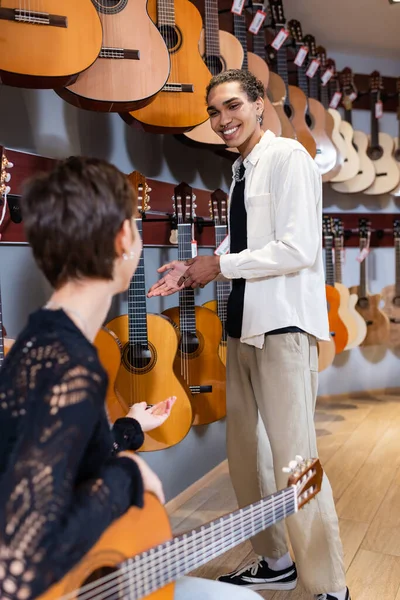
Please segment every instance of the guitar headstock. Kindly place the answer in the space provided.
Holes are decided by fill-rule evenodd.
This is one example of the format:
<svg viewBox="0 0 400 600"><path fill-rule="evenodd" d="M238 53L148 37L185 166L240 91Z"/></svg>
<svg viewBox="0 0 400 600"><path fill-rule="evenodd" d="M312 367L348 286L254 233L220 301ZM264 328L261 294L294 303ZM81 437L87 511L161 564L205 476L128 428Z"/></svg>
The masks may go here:
<svg viewBox="0 0 400 600"><path fill-rule="evenodd" d="M370 91L373 93L379 92L383 90L383 86L382 77L379 72L375 70L370 76Z"/></svg>
<svg viewBox="0 0 400 600"><path fill-rule="evenodd" d="M333 238L333 219L332 217L328 215L324 215L323 218L323 227L322 225L324 239Z"/></svg>
<svg viewBox="0 0 400 600"><path fill-rule="evenodd" d="M209 204L211 217L216 225L227 225L227 195L222 189L216 189L211 195Z"/></svg>
<svg viewBox="0 0 400 600"><path fill-rule="evenodd" d="M297 46L299 46L303 45L303 36L301 24L298 20L294 19L293 19L288 22L288 29L292 38Z"/></svg>
<svg viewBox="0 0 400 600"><path fill-rule="evenodd" d="M8 194L11 190L10 186L7 185L11 179L11 174L7 171L13 167L13 163L9 162L6 153L5 149L3 147L1 155L0 179L0 198Z"/></svg>
<svg viewBox="0 0 400 600"><path fill-rule="evenodd" d="M360 218L359 221L359 235L360 239L367 239L370 234L370 229L371 229L369 220L364 218Z"/></svg>
<svg viewBox="0 0 400 600"><path fill-rule="evenodd" d="M151 189L147 184L145 176L138 171L135 171L129 175L129 179L133 186L137 194L137 209L140 215L144 215L150 208L150 195Z"/></svg>
<svg viewBox="0 0 400 600"><path fill-rule="evenodd" d="M173 204L174 206L174 213L178 220L178 224L187 223L192 223L196 215L195 209L196 207L195 201L196 197L193 193L192 188L184 182L183 182L174 188Z"/></svg>
<svg viewBox="0 0 400 600"><path fill-rule="evenodd" d="M307 34L304 38L304 44L308 47L310 59L319 58L318 55L315 37L311 34Z"/></svg>
<svg viewBox="0 0 400 600"><path fill-rule="evenodd" d="M270 6L273 25L276 28L280 28L285 26L286 22L282 0L269 0L269 6Z"/></svg>
<svg viewBox="0 0 400 600"><path fill-rule="evenodd" d="M321 465L319 459L312 459L304 460L300 457L296 457L296 460L289 464L289 468L293 474L289 477L288 486L295 486L298 505L299 510L320 492L323 478L323 470Z"/></svg>
<svg viewBox="0 0 400 600"><path fill-rule="evenodd" d="M343 238L344 234L344 228L343 221L339 218L335 218L334 221L333 225L335 238Z"/></svg>
<svg viewBox="0 0 400 600"><path fill-rule="evenodd" d="M393 231L395 240L400 240L400 219L395 219L393 225Z"/></svg>
<svg viewBox="0 0 400 600"><path fill-rule="evenodd" d="M324 47L320 45L316 49L316 55L320 62L322 69L322 70L326 70L327 64L327 56L325 47Z"/></svg>

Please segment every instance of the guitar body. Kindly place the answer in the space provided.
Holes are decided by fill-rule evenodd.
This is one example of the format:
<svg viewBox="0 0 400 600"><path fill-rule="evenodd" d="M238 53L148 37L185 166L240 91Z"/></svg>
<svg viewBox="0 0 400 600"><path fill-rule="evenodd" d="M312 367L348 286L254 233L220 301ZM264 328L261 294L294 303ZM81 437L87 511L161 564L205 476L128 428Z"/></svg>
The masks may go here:
<svg viewBox="0 0 400 600"><path fill-rule="evenodd" d="M165 84L168 78L170 69L170 59L167 47L159 31L147 13L147 0L138 0L124 4L120 2L119 6L107 8L106 0L96 0L95 4L99 6L99 14L104 29L103 48L133 50L139 52L139 59L121 58L107 58L99 57L92 66L80 75L75 84L56 91L62 98L77 107L91 110L111 112L132 110L149 104Z"/></svg>
<svg viewBox="0 0 400 600"><path fill-rule="evenodd" d="M346 144L346 150L345 161L339 174L330 181L333 182L342 182L354 178L360 170L360 161L356 150L353 145L353 139L354 131L349 122L342 120L340 127L340 132Z"/></svg>
<svg viewBox="0 0 400 600"><path fill-rule="evenodd" d="M117 419L125 417L129 409L118 397L115 392L115 382L121 363L121 349L117 338L114 333L103 326L99 331L93 343L98 352L99 359L108 376L108 385L106 399L106 407L109 419L113 424Z"/></svg>
<svg viewBox="0 0 400 600"><path fill-rule="evenodd" d="M219 30L219 40L221 63L221 72L231 69L240 69L243 62L243 49L237 38L228 32ZM225 147L223 140L212 130L210 122L208 118L205 122L188 132L184 133L181 140L191 142L195 145L211 145ZM203 28L199 43L199 51L204 61L205 59L205 33Z"/></svg>
<svg viewBox="0 0 400 600"><path fill-rule="evenodd" d="M42 0L23 6L14 0L2 0L0 12L3 16L0 20L0 72L1 82L8 85L31 88L52 88L72 83L80 73L92 65L100 52L102 41L102 30L97 11L90 0L70 0L61 3L57 0ZM35 16L40 18L40 12L55 16L56 24L51 19L50 24L34 24ZM19 22L12 19L15 11L19 11L31 22Z"/></svg>
<svg viewBox="0 0 400 600"><path fill-rule="evenodd" d="M343 164L348 152L348 146L345 139L340 132L340 128L342 121L341 115L337 109L328 108L326 112L333 121L333 130L331 135L333 143L335 144L341 157L341 164Z"/></svg>
<svg viewBox="0 0 400 600"><path fill-rule="evenodd" d="M347 345L346 349L352 349L361 345L365 338L367 334L367 326L365 321L359 313L356 308L358 300L358 295L352 292L349 297L349 305L348 309L351 315L352 315L357 327L357 335L352 342Z"/></svg>
<svg viewBox="0 0 400 600"><path fill-rule="evenodd" d="M331 181L332 188L339 193L358 193L365 190L372 185L375 179L375 169L373 163L367 154L368 142L368 137L363 131L354 131L353 136L353 142L357 150L359 161L359 172L351 179L349 179L340 183L334 183Z"/></svg>
<svg viewBox="0 0 400 600"><path fill-rule="evenodd" d="M279 118L281 125L281 136L287 138L296 139L296 133L292 124L286 113L284 108L286 97L286 88L284 80L277 74L271 71L269 73L269 81L267 94Z"/></svg>
<svg viewBox="0 0 400 600"><path fill-rule="evenodd" d="M348 331L339 314L340 306L340 292L334 287L329 285L325 285L328 308L329 331L334 334L334 341L336 349L336 354L340 353L346 348L348 341Z"/></svg>
<svg viewBox="0 0 400 600"><path fill-rule="evenodd" d="M291 114L290 119L296 133L297 139L306 149L313 158L315 158L317 151L316 143L308 126L305 117L307 109L307 98L301 89L296 86L289 85L290 108Z"/></svg>
<svg viewBox="0 0 400 600"><path fill-rule="evenodd" d="M222 334L222 325L217 315L204 307L195 306L195 311L197 338L199 342L192 352L185 352L181 349L185 344L181 337L180 348L174 360L174 370L177 376L181 378L185 370L185 382L191 386L212 386L212 392L206 393L192 394L191 400L194 417L193 425L204 425L218 420L226 416L226 375L225 368L219 357L219 346ZM179 307L174 307L163 312L163 314L173 321L180 331L180 320Z"/></svg>
<svg viewBox="0 0 400 600"><path fill-rule="evenodd" d="M177 396L170 416L165 423L156 429L145 433L145 441L139 450L144 451L161 450L172 446L182 441L189 431L192 424L192 411L189 396L189 392L184 384L173 372L173 362L178 349L178 340L175 329L169 320L159 315L147 314L148 338L150 357L143 359L142 363L136 364L130 358L129 332L128 315L118 317L109 322L107 326L118 338L122 346L122 356L121 365L116 376L115 391L119 400L126 408L126 413L134 403L145 401L149 404L156 404L170 396Z"/></svg>
<svg viewBox="0 0 400 600"><path fill-rule="evenodd" d="M315 161L322 176L334 168L337 160L337 152L335 147L325 131L325 109L321 103L313 98L308 99L309 114L311 118L311 133L316 143L317 150L316 152Z"/></svg>
<svg viewBox="0 0 400 600"><path fill-rule="evenodd" d="M62 580L54 585L36 600L57 600L65 595L79 590L93 573L103 568L117 567L119 563L140 553L172 539L172 533L167 514L164 508L152 494L146 492L144 498L144 506L141 510L133 506L120 518L112 523L89 552L85 556ZM172 583L153 593L146 596L146 600L174 600L174 584ZM74 594L72 598L77 600L79 594ZM120 596L128 598L129 594L124 594ZM118 583L114 591L118 592ZM112 597L115 596L111 590Z"/></svg>
<svg viewBox="0 0 400 600"><path fill-rule="evenodd" d="M375 148L369 147L367 153L373 164L376 176L373 184L363 192L368 195L378 195L390 192L396 188L400 180L400 172L396 163L393 157L393 151L394 143L393 139L389 134L383 133L379 133L379 147Z"/></svg>
<svg viewBox="0 0 400 600"><path fill-rule="evenodd" d="M318 357L318 371L321 372L327 368L333 363L336 353L336 348L335 343L332 337L331 337L330 341L317 341Z"/></svg>
<svg viewBox="0 0 400 600"><path fill-rule="evenodd" d="M396 137L395 139L394 137L394 152L393 156L395 161L396 161L399 171L400 171L400 137ZM399 186L391 193L395 196L400 196L400 183Z"/></svg>
<svg viewBox="0 0 400 600"><path fill-rule="evenodd" d="M338 174L344 161L343 155L340 152L336 144L333 139L335 128L335 122L331 114L325 109L325 130L329 139L330 139L335 148L336 154L336 160L335 165L332 169L322 176L322 181L325 182L329 181Z"/></svg>
<svg viewBox="0 0 400 600"><path fill-rule="evenodd" d="M350 293L347 287L340 283L335 283L335 287L338 291L340 296L340 300L339 315L347 329L348 333L348 341L346 345L345 350L355 347L354 344L359 336L358 323L354 315L354 312L359 318L359 316L353 305L353 312L351 309L351 305L354 300L358 301L358 297L354 295L350 302Z"/></svg>
<svg viewBox="0 0 400 600"><path fill-rule="evenodd" d="M380 292L385 304L382 309L389 319L390 327L388 342L387 342L389 346L394 347L400 346L400 297L396 296L395 285L388 285Z"/></svg>
<svg viewBox="0 0 400 600"><path fill-rule="evenodd" d="M220 358L225 367L226 365L227 345L225 341L221 339L218 352ZM203 304L202 306L216 313L217 313L217 302L216 300L212 300Z"/></svg>
<svg viewBox="0 0 400 600"><path fill-rule="evenodd" d="M381 301L381 294L372 295L368 294L366 298L359 298L356 307L356 309L363 318L367 326L367 334L361 346L381 345L387 343L389 336L390 324L388 316L380 310L379 306ZM353 286L350 290L351 293L359 294L359 286Z"/></svg>
<svg viewBox="0 0 400 600"><path fill-rule="evenodd" d="M158 133L182 133L204 122L208 119L205 102L205 90L212 76L200 55L198 45L202 28L202 20L199 12L189 0L174 0L176 26L174 31L170 31L167 37L170 41L170 73L166 86L174 84L183 85L190 85L192 91L167 91L163 89L149 105L136 111L125 113L121 115L128 124L135 120L140 122L146 131ZM148 0L147 8L150 18L157 24L157 0Z"/></svg>

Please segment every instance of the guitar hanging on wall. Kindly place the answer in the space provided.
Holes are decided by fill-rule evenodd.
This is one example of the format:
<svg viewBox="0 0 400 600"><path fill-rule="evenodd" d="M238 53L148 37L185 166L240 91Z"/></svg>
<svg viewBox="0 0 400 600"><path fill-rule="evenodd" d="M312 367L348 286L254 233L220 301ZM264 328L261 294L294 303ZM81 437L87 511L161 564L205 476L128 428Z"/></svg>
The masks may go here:
<svg viewBox="0 0 400 600"><path fill-rule="evenodd" d="M400 76L397 80L397 94L398 98L397 115L397 135L394 139L395 144L394 149L394 153L393 155L396 162L400 172ZM400 183L399 186L392 191L392 195L396 196L400 196Z"/></svg>
<svg viewBox="0 0 400 600"><path fill-rule="evenodd" d="M388 316L390 323L390 330L389 334L388 345L392 347L400 347L400 220L396 219L393 224L395 259L395 284L384 287L381 292L381 296L385 303L382 310Z"/></svg>

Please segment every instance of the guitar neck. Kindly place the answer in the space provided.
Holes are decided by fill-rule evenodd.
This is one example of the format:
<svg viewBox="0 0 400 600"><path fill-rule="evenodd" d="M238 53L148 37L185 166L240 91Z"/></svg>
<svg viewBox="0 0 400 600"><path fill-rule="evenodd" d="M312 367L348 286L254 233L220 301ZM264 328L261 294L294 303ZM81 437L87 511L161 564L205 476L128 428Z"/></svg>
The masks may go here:
<svg viewBox="0 0 400 600"><path fill-rule="evenodd" d="M318 83L319 71L311 78L309 78L309 96L314 99L318 101ZM316 58L314 57L310 57L310 62Z"/></svg>
<svg viewBox="0 0 400 600"><path fill-rule="evenodd" d="M1 369L4 358L4 346L3 327L2 306L1 293L1 289L0 291L0 367Z"/></svg>
<svg viewBox="0 0 400 600"><path fill-rule="evenodd" d="M371 105L371 147L375 147L379 146L379 119L375 115L375 106L378 100L378 92L372 92L371 95L371 101L370 99Z"/></svg>
<svg viewBox="0 0 400 600"><path fill-rule="evenodd" d="M218 12L218 0L205 0L205 20L204 24L205 32L205 51L206 57L220 57L219 29Z"/></svg>
<svg viewBox="0 0 400 600"><path fill-rule="evenodd" d="M307 77L306 72L306 68L303 63L303 65L299 67L297 67L298 73L298 85L299 87L303 92L306 95L307 99L309 95Z"/></svg>
<svg viewBox="0 0 400 600"><path fill-rule="evenodd" d="M329 108L329 98L328 85L324 85L320 82L320 94L321 102L326 110Z"/></svg>
<svg viewBox="0 0 400 600"><path fill-rule="evenodd" d="M286 90L286 97L288 102L289 94L289 79L288 75L287 56L287 50L284 44L277 52L277 70L279 75L283 80L285 84Z"/></svg>
<svg viewBox="0 0 400 600"><path fill-rule="evenodd" d="M335 237L335 259L334 263L335 273L335 281L338 283L342 283L342 259L343 243L341 237Z"/></svg>
<svg viewBox="0 0 400 600"><path fill-rule="evenodd" d="M364 298L368 297L367 296L367 292L366 271L367 257L365 257L363 261L360 264L360 280L359 293L359 297ZM365 239L361 239L360 242L360 251L361 251L366 247L367 243Z"/></svg>
<svg viewBox="0 0 400 600"><path fill-rule="evenodd" d="M175 9L174 0L157 0L157 22L158 26L164 26L168 25L174 27L175 25Z"/></svg>
<svg viewBox="0 0 400 600"><path fill-rule="evenodd" d="M150 594L185 575L214 558L222 554L270 526L298 511L296 492L296 486L292 486L249 506L222 517L208 524L156 547L155 549L141 554L123 563L118 585L129 584L129 600L138 600Z"/></svg>
<svg viewBox="0 0 400 600"><path fill-rule="evenodd" d="M148 347L147 313L146 298L145 271L144 256L144 252L142 251L138 266L131 280L128 293L128 313L129 335L129 343ZM138 231L142 238L142 218L136 219Z"/></svg>
<svg viewBox="0 0 400 600"><path fill-rule="evenodd" d="M227 341L226 323L227 317L227 304L231 289L231 285L229 282L217 281L216 285L217 293L217 313L219 317L222 324L223 330L222 337L223 341ZM220 245L226 237L228 232L226 225L216 225L215 230L216 248Z"/></svg>
<svg viewBox="0 0 400 600"><path fill-rule="evenodd" d="M248 70L248 56L247 37L247 33L245 17L244 15L239 16L239 15L234 14L234 34L235 36L241 44L244 52L242 67L243 70Z"/></svg>
<svg viewBox="0 0 400 600"><path fill-rule="evenodd" d="M180 327L181 333L196 333L196 326L195 307L194 290L191 288L185 288L179 292ZM189 260L192 256L191 246L192 234L192 227L191 223L180 223L178 226L178 261L184 261Z"/></svg>
<svg viewBox="0 0 400 600"><path fill-rule="evenodd" d="M395 238L395 278L396 276L395 283L395 292L396 296L400 296L400 239ZM1 316L1 305L0 307L0 318ZM0 326L1 328L1 324L0 322Z"/></svg>
<svg viewBox="0 0 400 600"><path fill-rule="evenodd" d="M344 120L350 124L351 126L352 124L352 109L346 109L345 107L344 114Z"/></svg>
<svg viewBox="0 0 400 600"><path fill-rule="evenodd" d="M254 54L265 60L266 56L265 43L265 34L264 27L261 27L258 33L253 36L253 50ZM256 14L256 7L253 6L254 14Z"/></svg>
<svg viewBox="0 0 400 600"><path fill-rule="evenodd" d="M333 259L333 241L332 236L325 236L325 249L326 271L326 281L327 285L334 286L335 282L334 266Z"/></svg>

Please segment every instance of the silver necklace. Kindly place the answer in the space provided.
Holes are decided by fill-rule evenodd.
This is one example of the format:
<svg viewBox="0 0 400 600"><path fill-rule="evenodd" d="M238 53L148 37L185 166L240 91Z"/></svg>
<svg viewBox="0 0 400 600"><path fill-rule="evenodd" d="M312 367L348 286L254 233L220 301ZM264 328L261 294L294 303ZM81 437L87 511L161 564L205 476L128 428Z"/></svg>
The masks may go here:
<svg viewBox="0 0 400 600"><path fill-rule="evenodd" d="M237 168L235 171L234 178L236 182L240 182L244 180L245 178L245 168L243 165L243 163L241 163ZM242 168L243 172L241 176L240 174L240 171Z"/></svg>

